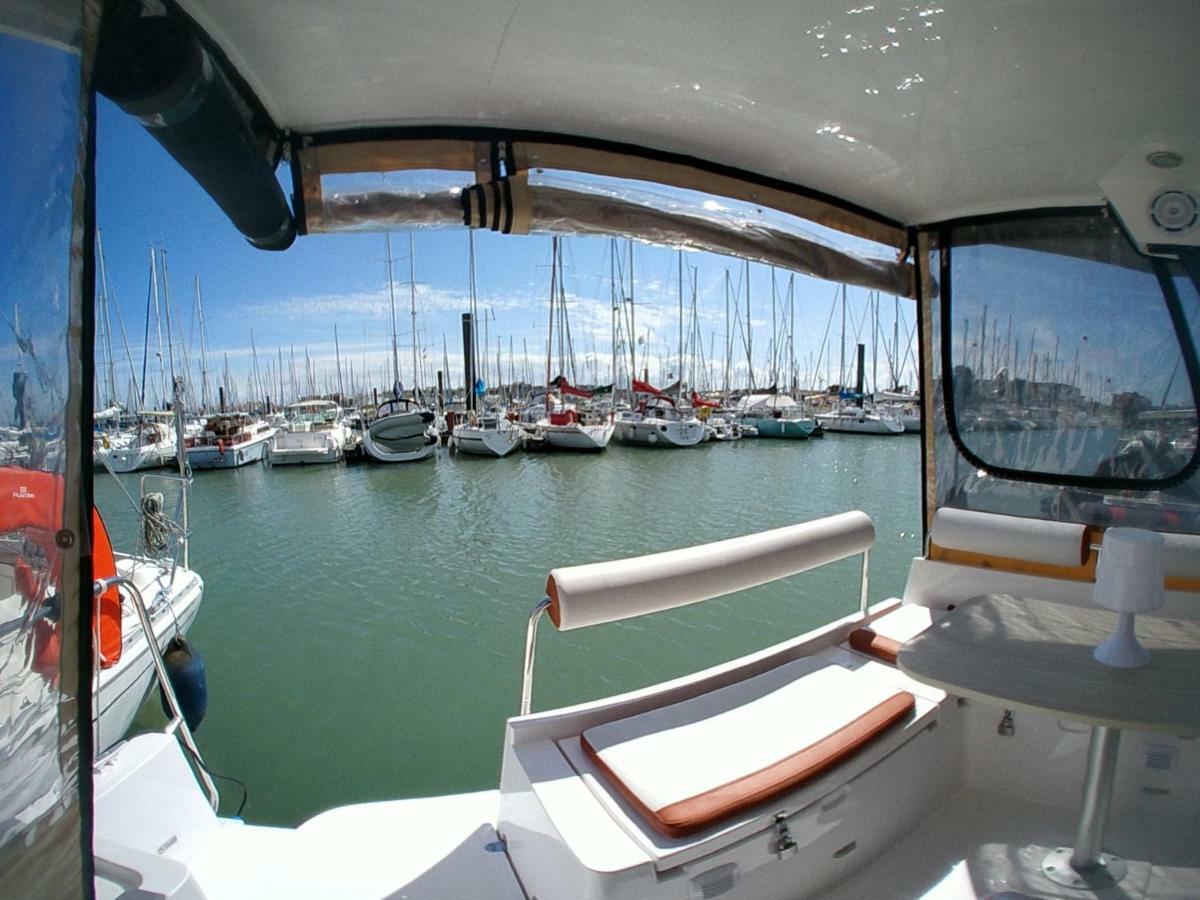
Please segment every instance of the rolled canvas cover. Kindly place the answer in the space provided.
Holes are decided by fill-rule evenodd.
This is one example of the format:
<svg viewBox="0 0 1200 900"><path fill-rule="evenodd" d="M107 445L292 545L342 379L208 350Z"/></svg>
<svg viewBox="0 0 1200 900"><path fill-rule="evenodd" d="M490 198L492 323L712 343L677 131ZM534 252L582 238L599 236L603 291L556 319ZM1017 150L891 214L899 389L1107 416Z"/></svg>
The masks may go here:
<svg viewBox="0 0 1200 900"><path fill-rule="evenodd" d="M672 608L728 594L802 572L868 550L874 541L874 526L866 513L855 511L732 539L633 558L555 569L550 572L546 590L551 602L548 615L559 630L580 628Z"/></svg>

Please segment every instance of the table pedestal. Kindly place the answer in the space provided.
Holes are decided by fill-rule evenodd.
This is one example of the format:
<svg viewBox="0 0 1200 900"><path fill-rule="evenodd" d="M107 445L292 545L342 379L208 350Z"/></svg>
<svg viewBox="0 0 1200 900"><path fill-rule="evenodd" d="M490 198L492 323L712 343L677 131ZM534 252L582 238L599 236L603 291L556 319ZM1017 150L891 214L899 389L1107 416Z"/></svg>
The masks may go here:
<svg viewBox="0 0 1200 900"><path fill-rule="evenodd" d="M1069 887L1096 889L1113 885L1123 878L1128 868L1123 859L1102 852L1101 845L1114 787L1121 731L1104 726L1093 726L1089 746L1081 813L1074 848L1057 848L1045 856L1042 865L1043 873L1055 883Z"/></svg>

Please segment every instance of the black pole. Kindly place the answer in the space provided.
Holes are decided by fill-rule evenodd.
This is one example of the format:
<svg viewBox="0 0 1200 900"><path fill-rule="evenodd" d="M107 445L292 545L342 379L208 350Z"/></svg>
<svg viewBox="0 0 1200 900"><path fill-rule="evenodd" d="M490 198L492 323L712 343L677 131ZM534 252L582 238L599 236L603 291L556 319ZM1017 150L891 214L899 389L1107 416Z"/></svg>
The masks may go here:
<svg viewBox="0 0 1200 900"><path fill-rule="evenodd" d="M226 412L226 402L225 387L222 385L218 387L219 395L219 410L222 414Z"/></svg>
<svg viewBox="0 0 1200 900"><path fill-rule="evenodd" d="M865 344L859 343L857 346L857 350L856 403L859 408L863 407L864 374L865 354Z"/></svg>
<svg viewBox="0 0 1200 900"><path fill-rule="evenodd" d="M466 395L466 407L469 412L475 410L475 384L476 378L473 354L473 319L471 313L462 313L462 335L463 339Z"/></svg>

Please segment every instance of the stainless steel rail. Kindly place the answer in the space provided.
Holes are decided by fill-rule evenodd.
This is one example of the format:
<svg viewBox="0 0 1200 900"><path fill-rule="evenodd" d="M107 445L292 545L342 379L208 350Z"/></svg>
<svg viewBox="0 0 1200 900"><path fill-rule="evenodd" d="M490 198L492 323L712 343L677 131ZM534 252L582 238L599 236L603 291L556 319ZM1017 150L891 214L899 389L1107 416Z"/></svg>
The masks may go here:
<svg viewBox="0 0 1200 900"><path fill-rule="evenodd" d="M544 596L531 613L527 625L523 670L522 689L520 708L520 716L528 715L531 710L533 679L538 625L542 616L548 609L551 604L549 596Z"/></svg>

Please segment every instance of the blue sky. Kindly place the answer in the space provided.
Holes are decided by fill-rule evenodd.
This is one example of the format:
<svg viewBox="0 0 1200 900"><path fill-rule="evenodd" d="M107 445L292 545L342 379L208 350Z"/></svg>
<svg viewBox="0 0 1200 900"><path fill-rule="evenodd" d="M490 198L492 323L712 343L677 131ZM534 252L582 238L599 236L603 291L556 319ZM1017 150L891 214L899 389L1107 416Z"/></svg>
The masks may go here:
<svg viewBox="0 0 1200 900"><path fill-rule="evenodd" d="M305 347L318 373L318 388L335 382L333 328L337 325L345 382L352 364L361 387L365 365L373 387L390 385L391 332L383 234L345 233L300 237L289 251L274 254L252 248L197 186L134 121L101 98L99 105L97 175L98 218L112 303L116 378L120 400L128 393L128 364L114 312L119 308L136 370L140 376L151 244L166 250L176 334L190 347L193 374L199 371L199 338L193 307L194 278L201 279L211 377L217 379L227 357L240 397L247 396L252 334L262 380L284 353L285 393L290 393L291 352L296 350L298 380L303 381ZM524 370L523 345L528 347L530 375L539 382L544 376L551 249L548 236L502 236L476 233L478 305L489 318L490 364L494 368L498 336L507 380L510 337L518 378ZM464 229L417 232L414 238L418 346L422 353L423 383L442 365L444 334L453 384L461 382L460 314L468 309L468 236ZM565 241L566 285L579 382L610 380L609 243L602 239L571 237ZM672 249L638 244L634 250L637 334L648 341L650 378L664 379L678 367L678 259ZM840 311L829 322L838 286L796 275L795 355L805 387L820 357L820 379L838 380ZM726 267L737 287L744 277L738 261L704 253L685 253L687 305L696 277L702 353L723 359ZM412 381L408 236L397 232L392 239L402 382ZM771 337L771 269L751 266L752 335L757 383L762 384ZM856 332L871 345L866 291L851 288L847 344ZM892 342L894 301L888 296L880 300L880 341ZM734 357L735 381L747 380L743 333L736 333ZM901 300L901 343L906 345L914 317L913 303ZM151 324L149 395L157 383L155 326ZM781 306L789 275L779 270L775 276ZM880 349L879 381L888 381L888 362ZM738 306L744 318L745 296L743 287ZM281 172L281 182L290 192L290 180ZM176 346L177 368L184 353Z"/></svg>

